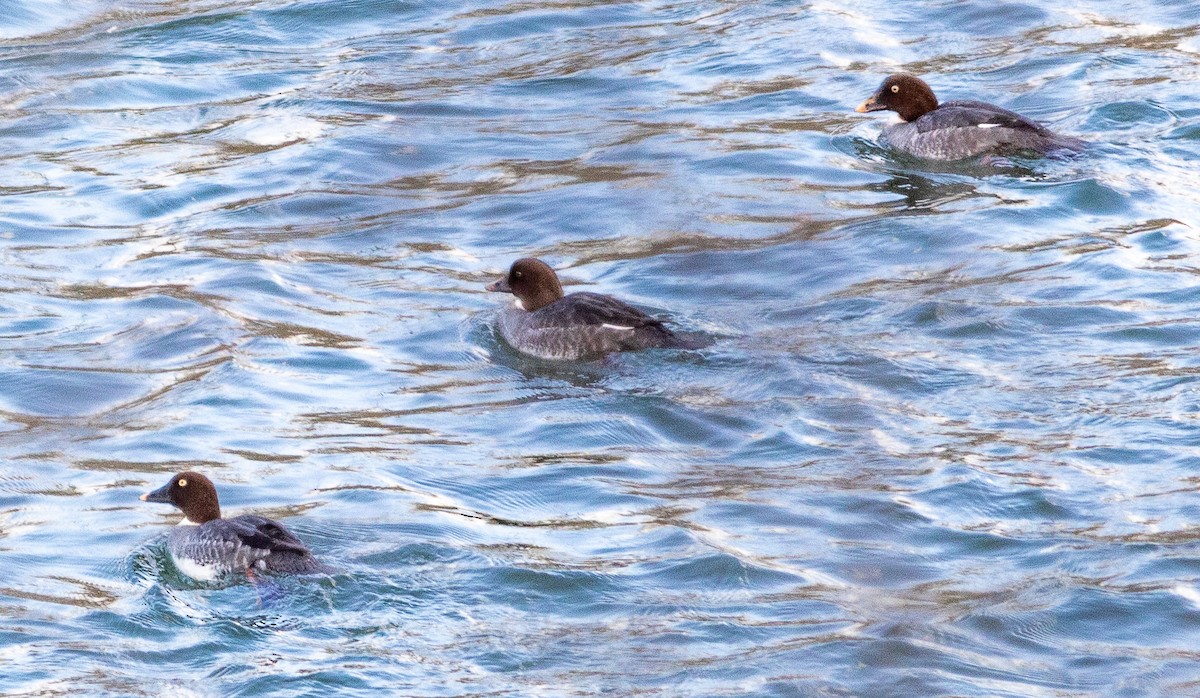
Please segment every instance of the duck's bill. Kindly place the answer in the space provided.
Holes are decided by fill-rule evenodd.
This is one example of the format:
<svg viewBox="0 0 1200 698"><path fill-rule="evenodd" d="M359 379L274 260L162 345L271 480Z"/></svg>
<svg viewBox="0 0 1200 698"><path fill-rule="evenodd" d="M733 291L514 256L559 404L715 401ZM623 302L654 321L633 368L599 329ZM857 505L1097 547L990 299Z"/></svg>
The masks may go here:
<svg viewBox="0 0 1200 698"><path fill-rule="evenodd" d="M887 108L877 102L877 95L872 95L855 108L855 111L859 113L864 113L882 110Z"/></svg>
<svg viewBox="0 0 1200 698"><path fill-rule="evenodd" d="M511 289L506 278L502 278L486 286L486 290L492 292L499 292L512 293Z"/></svg>
<svg viewBox="0 0 1200 698"><path fill-rule="evenodd" d="M170 481L168 484L156 490L144 494L140 496L140 501L163 503L171 503L170 496L169 497Z"/></svg>

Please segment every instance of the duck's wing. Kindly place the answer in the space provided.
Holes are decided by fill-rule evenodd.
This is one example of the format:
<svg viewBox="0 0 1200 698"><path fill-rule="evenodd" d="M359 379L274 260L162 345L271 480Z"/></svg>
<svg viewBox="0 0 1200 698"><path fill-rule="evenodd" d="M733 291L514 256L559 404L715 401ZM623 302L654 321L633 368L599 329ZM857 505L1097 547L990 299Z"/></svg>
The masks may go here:
<svg viewBox="0 0 1200 698"><path fill-rule="evenodd" d="M617 329L635 329L647 327L662 327L663 322L626 303L608 295L585 292L571 294L540 310L538 314L545 314L548 321L564 325L608 326Z"/></svg>
<svg viewBox="0 0 1200 698"><path fill-rule="evenodd" d="M911 122L902 122L885 127L883 133L885 141L897 149L919 157L943 160L956 160L986 154L1026 151L1032 151L1049 154L1061 151L1082 151L1087 144L1078 139L1056 134L1020 114L983 102L962 100L949 102Z"/></svg>
<svg viewBox="0 0 1200 698"><path fill-rule="evenodd" d="M309 554L308 548L293 534L281 524L265 517L254 515L244 515L220 520L227 524L227 528L245 546L270 553L295 553L305 555Z"/></svg>
<svg viewBox="0 0 1200 698"><path fill-rule="evenodd" d="M1028 118L1017 113L989 103L972 100L955 100L947 102L913 122L921 133L942 129L965 128L1000 128L1044 136L1048 133L1047 129Z"/></svg>

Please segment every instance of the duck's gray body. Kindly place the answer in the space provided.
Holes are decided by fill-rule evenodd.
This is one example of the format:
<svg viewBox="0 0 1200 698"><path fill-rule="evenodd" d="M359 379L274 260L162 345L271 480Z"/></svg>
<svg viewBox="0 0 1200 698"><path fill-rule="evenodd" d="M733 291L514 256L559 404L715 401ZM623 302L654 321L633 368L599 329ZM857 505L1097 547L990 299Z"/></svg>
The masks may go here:
<svg viewBox="0 0 1200 698"><path fill-rule="evenodd" d="M202 581L213 580L235 572L239 573L254 570L275 574L311 574L325 571L325 567L318 562L304 544L282 525L270 519L255 515L242 515L237 517L216 519L199 525L184 523L172 530L168 542L168 549L177 568L186 575Z"/></svg>
<svg viewBox="0 0 1200 698"><path fill-rule="evenodd" d="M614 352L655 348L685 347L687 343L663 326L662 322L611 296L586 292L570 294L534 311L527 311L515 304L510 304L499 311L498 325L501 336L514 348L524 353L546 359L583 360L599 358Z"/></svg>
<svg viewBox="0 0 1200 698"><path fill-rule="evenodd" d="M923 158L941 160L957 160L987 154L1018 153L1022 151L1050 154L1084 150L1085 142L1079 139L1056 134L1033 121L1016 113L988 103L971 100L954 100L942 104L911 122L902 122L885 126L880 140L895 149Z"/></svg>

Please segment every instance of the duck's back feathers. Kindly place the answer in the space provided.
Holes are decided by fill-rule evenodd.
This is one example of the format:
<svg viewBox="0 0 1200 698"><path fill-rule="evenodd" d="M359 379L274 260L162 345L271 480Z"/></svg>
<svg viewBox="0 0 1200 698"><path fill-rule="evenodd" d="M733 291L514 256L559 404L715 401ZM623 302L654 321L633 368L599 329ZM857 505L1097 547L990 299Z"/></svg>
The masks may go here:
<svg viewBox="0 0 1200 698"><path fill-rule="evenodd" d="M506 341L520 351L543 358L581 360L598 358L613 352L654 348L684 348L691 346L665 327L661 321L611 296L587 292L572 293L531 313L512 306L501 311L499 328Z"/></svg>
<svg viewBox="0 0 1200 698"><path fill-rule="evenodd" d="M1035 122L1017 113L989 103L975 100L953 100L944 103L915 122L919 124L921 132L947 128L964 127L979 127L984 125L1009 129L1016 131L1026 131L1033 134L1046 135L1049 131Z"/></svg>
<svg viewBox="0 0 1200 698"><path fill-rule="evenodd" d="M282 525L270 519L255 515L244 515L236 517L216 519L197 526L180 526L173 530L169 542L169 549L176 564L184 573L195 578L212 580L226 574L254 569L280 574L310 574L326 571L304 544Z"/></svg>
<svg viewBox="0 0 1200 698"><path fill-rule="evenodd" d="M1056 134L1020 114L989 103L972 100L955 100L944 103L914 121L888 125L884 130L883 137L891 146L914 155L931 159L954 160L985 154L1027 151L1048 154L1058 151L1080 151L1086 146L1081 140Z"/></svg>
<svg viewBox="0 0 1200 698"><path fill-rule="evenodd" d="M607 325L618 328L637 329L649 327L663 328L663 322L612 296L588 292L577 292L564 297L538 311L538 322L542 324L555 325L575 325L598 326Z"/></svg>
<svg viewBox="0 0 1200 698"><path fill-rule="evenodd" d="M270 519L255 515L243 515L222 520L237 536L243 545L272 554L279 553L309 554L308 548L295 536L280 524Z"/></svg>
<svg viewBox="0 0 1200 698"><path fill-rule="evenodd" d="M255 551L264 551L265 555L262 559L262 565L268 572L295 574L306 574L324 571L325 567L314 558L307 546L281 524L265 517L254 515L243 515L224 520L233 528L242 544Z"/></svg>

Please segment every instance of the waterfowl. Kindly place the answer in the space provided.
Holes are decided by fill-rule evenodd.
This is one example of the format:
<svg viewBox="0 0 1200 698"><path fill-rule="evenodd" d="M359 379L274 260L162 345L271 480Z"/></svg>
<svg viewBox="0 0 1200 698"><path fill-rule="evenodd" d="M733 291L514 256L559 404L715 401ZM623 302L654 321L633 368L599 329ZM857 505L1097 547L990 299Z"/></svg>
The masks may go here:
<svg viewBox="0 0 1200 698"><path fill-rule="evenodd" d="M564 293L556 273L550 266L537 258L523 258L514 262L506 276L487 286L488 291L512 293L515 297L514 302L501 310L498 323L501 336L517 350L540 358L578 360L599 358L614 352L658 348L691 348L694 343L677 335L664 326L663 322L624 302L609 295L589 292Z"/></svg>
<svg viewBox="0 0 1200 698"><path fill-rule="evenodd" d="M1017 154L1024 152L1052 154L1082 151L1087 144L1082 140L1058 134L1017 113L989 103L971 100L956 100L940 103L927 83L912 74L901 73L888 76L876 91L855 109L861 113L888 110L897 112L902 122L884 127L881 140L897 150L919 157L938 160L956 160L987 154Z"/></svg>
<svg viewBox="0 0 1200 698"><path fill-rule="evenodd" d="M175 474L167 484L140 497L142 501L172 504L182 511L185 518L172 531L168 540L168 550L177 569L188 576L201 581L211 581L235 572L245 572L252 578L255 571L277 574L310 574L328 571L299 539L280 523L262 516L250 515L222 518L216 490L211 480L202 474L190 471Z"/></svg>

